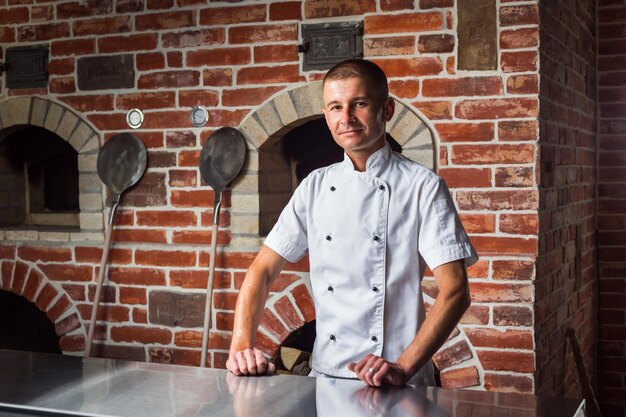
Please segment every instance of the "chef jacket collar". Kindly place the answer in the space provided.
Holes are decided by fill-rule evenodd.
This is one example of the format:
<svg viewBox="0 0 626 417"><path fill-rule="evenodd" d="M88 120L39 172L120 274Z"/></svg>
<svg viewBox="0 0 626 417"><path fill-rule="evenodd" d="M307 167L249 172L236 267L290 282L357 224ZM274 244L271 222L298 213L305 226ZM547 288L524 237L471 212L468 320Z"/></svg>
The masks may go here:
<svg viewBox="0 0 626 417"><path fill-rule="evenodd" d="M385 141L384 146L369 157L366 163L365 173L375 176L378 176L382 172L390 158L392 153L391 147L387 141ZM351 171L355 171L354 165L348 155L344 151L344 159L342 163L344 170Z"/></svg>

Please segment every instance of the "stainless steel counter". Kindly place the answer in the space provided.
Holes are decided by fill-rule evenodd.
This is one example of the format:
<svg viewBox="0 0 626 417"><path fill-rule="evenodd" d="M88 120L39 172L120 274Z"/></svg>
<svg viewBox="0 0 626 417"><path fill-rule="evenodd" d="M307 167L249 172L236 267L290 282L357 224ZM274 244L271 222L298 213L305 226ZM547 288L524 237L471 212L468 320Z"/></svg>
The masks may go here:
<svg viewBox="0 0 626 417"><path fill-rule="evenodd" d="M472 416L507 417L561 417L582 416L583 401L579 400L550 399L528 395L434 388L414 387L376 389L367 387L359 381L291 376L237 377L223 370L92 358L86 358L16 351L0 350L0 416L47 416L70 415L142 417L178 416L183 417L208 416L238 417L321 416L371 416L468 417Z"/></svg>

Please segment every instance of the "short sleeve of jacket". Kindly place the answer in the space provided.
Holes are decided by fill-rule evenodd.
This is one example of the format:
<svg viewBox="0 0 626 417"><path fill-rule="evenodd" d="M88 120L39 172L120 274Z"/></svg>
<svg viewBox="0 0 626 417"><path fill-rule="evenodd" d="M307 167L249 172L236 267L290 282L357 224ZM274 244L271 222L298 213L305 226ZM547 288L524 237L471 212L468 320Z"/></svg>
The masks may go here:
<svg viewBox="0 0 626 417"><path fill-rule="evenodd" d="M289 262L296 262L306 254L308 250L307 225L307 214L306 210L308 197L308 180L305 178L296 190L288 203L281 213L279 219L266 238L264 244L277 253Z"/></svg>
<svg viewBox="0 0 626 417"><path fill-rule="evenodd" d="M434 174L426 180L420 193L419 202L419 226L418 245L420 253L431 270L443 264L464 258L466 267L474 264L478 259L477 253L472 246L466 233L461 223L449 191L443 179Z"/></svg>

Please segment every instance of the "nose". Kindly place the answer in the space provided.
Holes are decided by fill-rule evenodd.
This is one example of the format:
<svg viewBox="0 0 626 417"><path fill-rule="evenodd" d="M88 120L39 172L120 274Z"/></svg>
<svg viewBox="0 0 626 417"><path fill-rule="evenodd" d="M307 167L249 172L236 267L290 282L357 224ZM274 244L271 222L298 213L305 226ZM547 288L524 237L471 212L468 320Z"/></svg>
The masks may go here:
<svg viewBox="0 0 626 417"><path fill-rule="evenodd" d="M350 124L354 121L354 118L350 106L346 106L342 110L340 122L341 124L346 126Z"/></svg>

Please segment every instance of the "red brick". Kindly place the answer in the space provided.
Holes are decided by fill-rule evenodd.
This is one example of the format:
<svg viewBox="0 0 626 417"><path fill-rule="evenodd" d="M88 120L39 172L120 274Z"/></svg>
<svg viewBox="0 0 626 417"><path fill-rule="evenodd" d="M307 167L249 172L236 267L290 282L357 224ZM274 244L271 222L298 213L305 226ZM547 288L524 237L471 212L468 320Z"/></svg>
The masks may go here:
<svg viewBox="0 0 626 417"><path fill-rule="evenodd" d="M145 288L123 287L119 287L120 295L120 303L127 304L147 304L147 292Z"/></svg>
<svg viewBox="0 0 626 417"><path fill-rule="evenodd" d="M444 123L436 124L435 127L442 142L456 142L479 141L490 141L494 139L494 124L489 122L485 123Z"/></svg>
<svg viewBox="0 0 626 417"><path fill-rule="evenodd" d="M31 22L46 21L50 21L54 20L54 10L52 6L33 6L31 9Z"/></svg>
<svg viewBox="0 0 626 417"><path fill-rule="evenodd" d="M15 42L16 38L16 32L15 28L11 27L0 27L0 42L8 43L12 43Z"/></svg>
<svg viewBox="0 0 626 417"><path fill-rule="evenodd" d="M99 95L92 95L70 96L60 97L59 99L67 104L79 112L107 111L111 111L114 109L113 94L101 94Z"/></svg>
<svg viewBox="0 0 626 417"><path fill-rule="evenodd" d="M23 246L18 249L18 257L24 260L35 262L63 262L72 260L72 254L70 248L63 248L39 246L40 247L32 246Z"/></svg>
<svg viewBox="0 0 626 417"><path fill-rule="evenodd" d="M522 51L518 52L503 52L501 55L501 65L502 71L506 73L513 72L519 72L536 71L538 63L538 53L533 51Z"/></svg>
<svg viewBox="0 0 626 417"><path fill-rule="evenodd" d="M117 109L127 110L132 108L155 109L175 107L176 103L176 99L175 92L171 91L172 92L151 92L135 93L121 94L117 95L115 104Z"/></svg>
<svg viewBox="0 0 626 417"><path fill-rule="evenodd" d="M477 353L479 359L485 370L520 372L532 373L535 369L534 364L535 357L533 353L520 352L492 351L478 350Z"/></svg>
<svg viewBox="0 0 626 417"><path fill-rule="evenodd" d="M175 333L174 338L174 343L176 346L185 347L201 348L203 336L202 332L190 330L180 331Z"/></svg>
<svg viewBox="0 0 626 417"><path fill-rule="evenodd" d="M93 267L89 266L80 266L72 264L45 264L40 266L41 270L50 280L57 281L91 281L93 277Z"/></svg>
<svg viewBox="0 0 626 417"><path fill-rule="evenodd" d="M200 160L199 161L200 152L199 150L187 151L184 150L179 152L178 165L180 167L198 167ZM192 206L187 206L190 207Z"/></svg>
<svg viewBox="0 0 626 417"><path fill-rule="evenodd" d="M464 227L467 233L495 233L495 214L483 214L465 213L461 213L459 216Z"/></svg>
<svg viewBox="0 0 626 417"><path fill-rule="evenodd" d="M480 383L478 372L476 368L472 366L473 367L458 368L451 370L444 370L440 375L442 387L447 388L461 388L465 387L478 386Z"/></svg>
<svg viewBox="0 0 626 417"><path fill-rule="evenodd" d="M2 259L6 259L13 260L15 257L16 251L16 247L17 246L13 245L0 244L0 260Z"/></svg>
<svg viewBox="0 0 626 417"><path fill-rule="evenodd" d="M76 17L83 17L101 14L109 14L111 11L111 2L93 2L89 3L77 2L68 2L64 3L57 4L57 19L68 19Z"/></svg>
<svg viewBox="0 0 626 417"><path fill-rule="evenodd" d="M72 352L82 352L85 348L85 335L72 335L70 336L66 335L62 335L59 339L59 346L61 350L65 353Z"/></svg>
<svg viewBox="0 0 626 417"><path fill-rule="evenodd" d="M48 66L48 73L51 75L65 75L72 74L75 69L75 62L73 58L66 58L64 59L53 59L49 61Z"/></svg>
<svg viewBox="0 0 626 417"><path fill-rule="evenodd" d="M411 103L418 109L430 120L452 119L451 110L451 103L448 101L422 101Z"/></svg>
<svg viewBox="0 0 626 417"><path fill-rule="evenodd" d="M134 326L124 326L122 327L115 327L111 328L111 339L115 342L124 342L129 343L136 342L146 344L158 343L161 344L169 344L172 340L172 334L170 330L165 329Z"/></svg>
<svg viewBox="0 0 626 417"><path fill-rule="evenodd" d="M79 284L63 284L62 287L63 289L70 298L75 301L86 301L85 290L86 286Z"/></svg>
<svg viewBox="0 0 626 417"><path fill-rule="evenodd" d="M144 71L157 69L161 69L165 68L165 60L163 54L159 52L153 53L141 53L136 55L136 60L137 70Z"/></svg>
<svg viewBox="0 0 626 417"><path fill-rule="evenodd" d="M274 45L254 46L254 62L257 63L280 62L298 62L298 55L296 46L292 44L287 45Z"/></svg>
<svg viewBox="0 0 626 417"><path fill-rule="evenodd" d="M422 94L425 96L437 97L444 96L467 96L496 95L501 94L503 90L502 79L496 76L491 77L467 77L452 79L425 79L422 83Z"/></svg>
<svg viewBox="0 0 626 417"><path fill-rule="evenodd" d="M10 8L5 8L1 9L0 18L0 25L5 25L25 23L29 22L29 9L26 7L14 7Z"/></svg>
<svg viewBox="0 0 626 417"><path fill-rule="evenodd" d="M279 87L259 87L257 88L240 88L233 90L223 90L222 95L222 105L230 107L247 106L257 106L265 101L283 88Z"/></svg>
<svg viewBox="0 0 626 417"><path fill-rule="evenodd" d="M538 28L521 28L523 29L509 30L503 30L500 34L500 47L503 49L510 49L534 47L539 45L539 32Z"/></svg>
<svg viewBox="0 0 626 417"><path fill-rule="evenodd" d="M393 80L389 82L389 91L391 94L401 98L406 98L411 99L417 97L420 89L419 85L419 81L415 80Z"/></svg>
<svg viewBox="0 0 626 417"><path fill-rule="evenodd" d="M210 26L236 24L258 22L262 22L266 20L266 14L267 6L264 4L259 4L257 5L250 5L238 7L212 7L205 9L200 12L200 25Z"/></svg>
<svg viewBox="0 0 626 417"><path fill-rule="evenodd" d="M132 320L134 323L141 324L141 323L146 324L148 323L148 314L147 309L143 308L139 308L135 307L132 311Z"/></svg>
<svg viewBox="0 0 626 417"><path fill-rule="evenodd" d="M527 144L516 144L514 145L454 145L452 148L452 162L456 164L509 164L530 163L534 161L535 149L533 145Z"/></svg>
<svg viewBox="0 0 626 417"><path fill-rule="evenodd" d="M535 94L539 92L539 83L537 75L511 75L507 80L506 84L507 88L507 92L513 94Z"/></svg>
<svg viewBox="0 0 626 417"><path fill-rule="evenodd" d="M218 109L214 110L209 110L209 125L215 127L220 127L229 126L234 127L238 126L243 119L249 112L249 110L223 110Z"/></svg>
<svg viewBox="0 0 626 417"><path fill-rule="evenodd" d="M529 235L538 233L538 218L537 214L510 214L504 213L500 215L500 231L504 233L519 234Z"/></svg>
<svg viewBox="0 0 626 417"><path fill-rule="evenodd" d="M529 394L533 392L533 382L531 377L519 375L501 374L490 373L488 372L484 374L484 388L489 391L505 392L524 393Z"/></svg>
<svg viewBox="0 0 626 417"><path fill-rule="evenodd" d="M181 251L144 250L138 249L135 253L135 262L139 265L177 266L195 266L197 257L195 252Z"/></svg>
<svg viewBox="0 0 626 417"><path fill-rule="evenodd" d="M64 77L60 78L54 78L50 80L49 84L49 88L51 93L60 94L65 94L74 93L76 90L76 86L74 77Z"/></svg>
<svg viewBox="0 0 626 417"><path fill-rule="evenodd" d="M375 60L375 63L378 64L389 78L400 77L414 77L428 75L435 75L440 74L443 70L443 64L439 58L423 57L418 58L408 58L404 59L400 58L384 59Z"/></svg>
<svg viewBox="0 0 626 417"><path fill-rule="evenodd" d="M194 270L174 270L170 271L170 285L185 288L201 288L206 289L208 281L208 269L198 269ZM220 271L215 271L214 274L213 288L218 289L229 289L232 285L230 272Z"/></svg>
<svg viewBox="0 0 626 417"><path fill-rule="evenodd" d="M419 0L419 7L422 9L438 8L449 7L453 7L454 5L454 0Z"/></svg>
<svg viewBox="0 0 626 417"><path fill-rule="evenodd" d="M234 311L237 299L238 293L227 291L214 291L213 296L213 304L216 309Z"/></svg>
<svg viewBox="0 0 626 417"><path fill-rule="evenodd" d="M232 85L233 78L233 74L232 69L228 68L218 68L214 69L205 69L203 72L203 86L228 86Z"/></svg>
<svg viewBox="0 0 626 417"><path fill-rule="evenodd" d="M364 20L365 24L365 31L368 35L390 33L398 33L405 32L412 33L417 32L434 31L443 29L444 23L443 14L439 12L429 12L427 13L408 13L392 15L383 14L366 16Z"/></svg>
<svg viewBox="0 0 626 417"><path fill-rule="evenodd" d="M182 71L167 71L145 74L139 77L138 84L138 88L143 89L174 88L200 86L200 73L196 71L184 70Z"/></svg>
<svg viewBox="0 0 626 417"><path fill-rule="evenodd" d="M531 5L509 6L500 8L499 14L500 26L506 26L529 25L539 23L539 14L538 7L535 3Z"/></svg>
<svg viewBox="0 0 626 417"><path fill-rule="evenodd" d="M43 280L43 276L39 272L34 269L31 269L23 289L22 296L31 302L35 300L35 296L40 287Z"/></svg>
<svg viewBox="0 0 626 417"><path fill-rule="evenodd" d="M381 0L380 5L382 11L388 11L409 10L413 10L415 6L413 0Z"/></svg>
<svg viewBox="0 0 626 417"><path fill-rule="evenodd" d="M299 285L292 290L292 294L299 310L307 323L315 319L315 308L309 291L306 286L303 284Z"/></svg>
<svg viewBox="0 0 626 417"><path fill-rule="evenodd" d="M195 23L195 12L191 10L187 10L183 11L175 11L162 13L140 14L135 17L135 31L156 31L166 29L176 29L193 26Z"/></svg>
<svg viewBox="0 0 626 417"><path fill-rule="evenodd" d="M131 242L154 243L163 243L167 242L167 235L165 230L155 229L120 229L116 228L113 232L113 240L116 242Z"/></svg>
<svg viewBox="0 0 626 417"><path fill-rule="evenodd" d="M462 340L454 344L441 349L433 356L433 361L437 367L437 368L441 370L465 361L472 358L472 353L466 341Z"/></svg>
<svg viewBox="0 0 626 417"><path fill-rule="evenodd" d="M116 12L120 14L126 13L139 12L144 10L144 0L118 0L116 3Z"/></svg>
<svg viewBox="0 0 626 417"><path fill-rule="evenodd" d="M209 190L171 190L171 204L176 207L191 207L195 208L200 207L212 207L213 203L213 191Z"/></svg>
<svg viewBox="0 0 626 417"><path fill-rule="evenodd" d="M166 147L170 148L193 147L197 146L197 140L196 135L193 131L189 130L184 130L182 131L170 131L166 132L166 137L165 139ZM170 171L170 176L174 171ZM186 172L191 172L189 171L183 171Z"/></svg>
<svg viewBox="0 0 626 417"><path fill-rule="evenodd" d="M172 243L195 244L210 244L212 232L209 230L181 230L179 231L174 231L172 235ZM218 232L217 243L220 245L226 245L230 243L231 237L230 232L226 231Z"/></svg>
<svg viewBox="0 0 626 417"><path fill-rule="evenodd" d="M418 43L418 51L424 53L440 53L453 52L455 44L455 38L453 35L443 34L438 34L436 35L420 35Z"/></svg>
<svg viewBox="0 0 626 417"><path fill-rule="evenodd" d="M182 68L183 66L183 56L182 52L178 51L168 51L167 54L167 62L169 67L172 68Z"/></svg>
<svg viewBox="0 0 626 417"><path fill-rule="evenodd" d="M114 33L122 33L132 31L132 24L130 16L111 16L113 17L108 17L85 20L81 20L73 22L73 35L77 37L88 35L108 35Z"/></svg>
<svg viewBox="0 0 626 417"><path fill-rule="evenodd" d="M10 289L13 292L17 294L22 294L22 293L29 269L30 269L28 265L22 262L17 262L16 264Z"/></svg>
<svg viewBox="0 0 626 417"><path fill-rule="evenodd" d="M300 279L300 276L291 274L287 274L283 273L278 276L272 283L270 287L270 292L280 292L284 291L287 287L295 282Z"/></svg>
<svg viewBox="0 0 626 417"><path fill-rule="evenodd" d="M415 36L388 36L390 37L367 38L364 42L364 53L366 57L394 55L411 55L415 53Z"/></svg>
<svg viewBox="0 0 626 417"><path fill-rule="evenodd" d="M531 330L499 330L491 328L466 328L465 333L474 347L481 347L507 349L522 349L533 350L533 334Z"/></svg>
<svg viewBox="0 0 626 417"><path fill-rule="evenodd" d="M446 181L447 185L452 188L474 188L491 187L491 169L487 168L440 168L438 172Z"/></svg>
<svg viewBox="0 0 626 417"><path fill-rule="evenodd" d="M192 170L171 170L169 174L169 187L194 187L198 185L197 176L197 172Z"/></svg>
<svg viewBox="0 0 626 417"><path fill-rule="evenodd" d="M216 323L215 328L218 330L228 331L232 331L234 324L234 314L229 312L216 312Z"/></svg>
<svg viewBox="0 0 626 417"><path fill-rule="evenodd" d="M162 286L166 284L165 273L163 270L153 268L117 267L113 267L108 269L108 275L109 281L120 284L131 285L151 285Z"/></svg>
<svg viewBox="0 0 626 417"><path fill-rule="evenodd" d="M535 239L501 237L485 236L472 236L471 241L477 249L480 255L499 254L497 255L512 254L518 255L521 254L530 255L534 256L537 252L537 240Z"/></svg>
<svg viewBox="0 0 626 417"><path fill-rule="evenodd" d="M521 141L525 140L532 141L537 140L538 130L538 126L536 121L500 121L498 124L498 135L500 141L506 140Z"/></svg>
<svg viewBox="0 0 626 417"><path fill-rule="evenodd" d="M166 33L162 34L162 43L164 48L187 48L194 47L211 46L219 44L224 44L225 40L225 30L221 28L212 28L210 29L193 30L173 33Z"/></svg>
<svg viewBox="0 0 626 417"><path fill-rule="evenodd" d="M218 106L219 102L219 94L215 91L204 89L199 90L178 90L179 106L190 107L201 105L209 107L214 107Z"/></svg>
<svg viewBox="0 0 626 417"><path fill-rule="evenodd" d="M312 19L339 16L362 15L368 13L372 13L376 11L376 4L375 0L358 0L347 2L340 0L309 0L304 3L304 13L305 19Z"/></svg>
<svg viewBox="0 0 626 417"><path fill-rule="evenodd" d="M489 324L489 307L485 306L477 305L471 305L466 311L460 321L461 324L481 325L485 325Z"/></svg>
<svg viewBox="0 0 626 417"><path fill-rule="evenodd" d="M534 264L532 261L512 260L493 260L493 279L504 280L530 280L534 270Z"/></svg>
<svg viewBox="0 0 626 417"><path fill-rule="evenodd" d="M101 38L98 39L98 49L100 53L126 52L129 51L143 51L156 49L159 35L150 33L151 34L141 34L125 36L113 36Z"/></svg>
<svg viewBox="0 0 626 417"><path fill-rule="evenodd" d="M304 320L299 316L294 306L287 296L283 296L274 304L274 308L278 315L287 325L291 331L293 331L301 327L305 324Z"/></svg>
<svg viewBox="0 0 626 417"><path fill-rule="evenodd" d="M300 65L283 65L268 67L264 66L246 67L240 69L237 73L237 84L265 84L288 83L300 82L305 80L303 76L300 73Z"/></svg>
<svg viewBox="0 0 626 417"><path fill-rule="evenodd" d="M174 4L174 0L147 0L147 9L150 10L167 9L172 8Z"/></svg>
<svg viewBox="0 0 626 417"><path fill-rule="evenodd" d="M512 306L494 306L493 319L495 325L502 326L532 326L533 323L532 312L528 307Z"/></svg>
<svg viewBox="0 0 626 417"><path fill-rule="evenodd" d="M288 336L290 332L281 322L269 309L265 309L265 310L261 319L260 324L267 331L278 340L284 340Z"/></svg>
<svg viewBox="0 0 626 417"><path fill-rule="evenodd" d="M67 37L70 35L70 29L68 23L62 22L64 23L54 23L37 25L21 26L17 28L17 37L19 42L43 41Z"/></svg>
<svg viewBox="0 0 626 417"><path fill-rule="evenodd" d="M533 301L533 285L529 284L493 283L470 282L470 290L472 301L480 303L524 303Z"/></svg>
<svg viewBox="0 0 626 417"><path fill-rule="evenodd" d="M491 119L529 117L538 117L538 101L533 98L502 98L500 99L490 99L468 100L462 101L457 104L455 111L456 116L463 119Z"/></svg>
<svg viewBox="0 0 626 417"><path fill-rule="evenodd" d="M301 7L302 3L299 1L287 1L289 2L271 3L269 6L269 21L295 20L302 20L302 14Z"/></svg>
<svg viewBox="0 0 626 417"><path fill-rule="evenodd" d="M49 283L46 283L39 293L36 299L35 303L40 310L44 312L47 311L50 306L51 301L58 295L58 291Z"/></svg>
<svg viewBox="0 0 626 417"><path fill-rule="evenodd" d="M243 65L251 62L251 53L249 47L231 47L227 48L218 48L207 50L194 50L187 52L186 59L186 64L191 67L202 66L231 65Z"/></svg>
<svg viewBox="0 0 626 417"><path fill-rule="evenodd" d="M55 323L54 328L55 326L55 331L58 336L61 336L70 333L75 330L79 328L81 324L78 317L76 313L75 313Z"/></svg>
<svg viewBox="0 0 626 417"><path fill-rule="evenodd" d="M297 28L295 24L276 24L272 25L268 25L238 26L230 28L228 32L228 41L230 45L240 44L274 42L297 41Z"/></svg>
<svg viewBox="0 0 626 417"><path fill-rule="evenodd" d="M194 212L190 211L137 211L137 224L141 226L167 226L174 227L193 226L197 225L197 217Z"/></svg>

